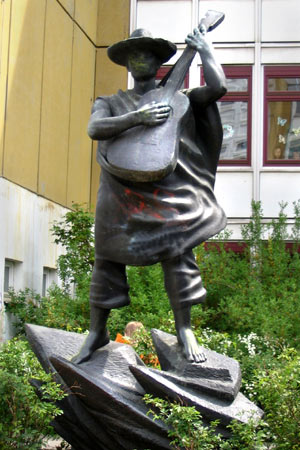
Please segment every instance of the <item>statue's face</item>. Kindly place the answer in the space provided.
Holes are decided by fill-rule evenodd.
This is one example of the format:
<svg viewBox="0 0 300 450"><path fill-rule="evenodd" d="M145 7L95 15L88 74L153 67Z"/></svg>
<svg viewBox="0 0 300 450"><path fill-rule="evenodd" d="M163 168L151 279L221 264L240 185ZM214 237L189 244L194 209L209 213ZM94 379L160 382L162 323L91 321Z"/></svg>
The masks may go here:
<svg viewBox="0 0 300 450"><path fill-rule="evenodd" d="M157 71L161 64L161 63L158 59L155 54L148 50L136 49L129 53L128 58L127 67L130 72L135 80L140 81L144 81L155 77Z"/></svg>

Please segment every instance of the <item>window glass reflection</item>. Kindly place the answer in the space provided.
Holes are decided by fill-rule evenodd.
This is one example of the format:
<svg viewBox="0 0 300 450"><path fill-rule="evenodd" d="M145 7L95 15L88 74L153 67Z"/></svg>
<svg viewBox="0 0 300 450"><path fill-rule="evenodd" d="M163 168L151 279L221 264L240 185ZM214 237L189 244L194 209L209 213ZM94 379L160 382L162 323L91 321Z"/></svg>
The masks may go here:
<svg viewBox="0 0 300 450"><path fill-rule="evenodd" d="M270 101L268 104L268 160L300 160L300 101Z"/></svg>
<svg viewBox="0 0 300 450"><path fill-rule="evenodd" d="M277 91L300 91L300 78L269 78L268 81L268 90L272 92Z"/></svg>
<svg viewBox="0 0 300 450"><path fill-rule="evenodd" d="M227 86L227 91L230 92L247 92L248 90L248 79L246 78L226 78Z"/></svg>
<svg viewBox="0 0 300 450"><path fill-rule="evenodd" d="M244 101L236 101L232 102L225 101L221 102L218 102L218 107L220 112L223 129L223 140L220 160L243 160L247 158L247 131L248 125L247 121L248 115L248 104Z"/></svg>

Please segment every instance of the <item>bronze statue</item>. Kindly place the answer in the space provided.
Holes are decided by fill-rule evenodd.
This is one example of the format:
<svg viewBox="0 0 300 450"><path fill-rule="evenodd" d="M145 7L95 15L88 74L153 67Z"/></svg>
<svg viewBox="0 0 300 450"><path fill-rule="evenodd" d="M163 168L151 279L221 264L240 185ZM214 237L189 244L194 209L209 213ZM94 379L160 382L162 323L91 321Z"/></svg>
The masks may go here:
<svg viewBox="0 0 300 450"><path fill-rule="evenodd" d="M94 351L108 343L109 339L106 324L111 309L129 305L129 300L125 269L126 265L149 265L160 262L164 272L165 286L174 315L178 340L187 359L197 363L205 361L205 355L201 352L191 328L190 312L192 305L203 302L206 295L192 249L224 228L226 224L226 218L213 193L216 170L222 142L222 129L216 101L226 93L225 77L221 66L215 61L210 44L206 41L205 32L220 23L220 16L217 23L207 25L203 22L186 38L187 50L164 81L157 86L155 78L160 65L168 60L176 53L176 46L167 40L153 38L147 30L139 29L133 32L129 39L113 44L108 50L108 55L113 62L127 67L134 79L134 88L108 97L98 97L94 103L88 129L91 138L99 141L98 160L102 168L96 212L95 231L95 264L92 277L90 295L91 315L90 332L78 355L73 358L73 362L81 363L89 359ZM200 53L206 85L198 88L178 92L195 52Z"/></svg>

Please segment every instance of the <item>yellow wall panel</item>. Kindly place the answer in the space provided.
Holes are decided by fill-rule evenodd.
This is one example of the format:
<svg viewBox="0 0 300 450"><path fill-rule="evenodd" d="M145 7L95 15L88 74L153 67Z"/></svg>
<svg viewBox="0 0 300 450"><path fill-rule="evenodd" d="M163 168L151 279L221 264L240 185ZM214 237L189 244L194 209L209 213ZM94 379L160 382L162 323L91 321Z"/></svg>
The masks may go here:
<svg viewBox="0 0 300 450"><path fill-rule="evenodd" d="M128 37L129 33L130 4L130 0L99 0L98 28L97 39L97 46L108 46L115 42L122 40Z"/></svg>
<svg viewBox="0 0 300 450"><path fill-rule="evenodd" d="M72 54L73 22L55 0L48 0L46 21L43 81L40 151L38 188L40 194L65 206L66 202L67 169L68 149L70 105L71 74Z"/></svg>
<svg viewBox="0 0 300 450"><path fill-rule="evenodd" d="M127 71L126 69L111 62L107 55L107 49L97 49L96 68L95 93L95 97L102 95L111 95L115 93L120 89L126 89L127 85ZM100 169L99 165L96 161L96 155L97 143L95 142L93 146L92 168L91 181L91 206L95 208L99 181Z"/></svg>
<svg viewBox="0 0 300 450"><path fill-rule="evenodd" d="M110 95L116 93L120 89L126 89L128 76L127 69L112 62L110 60L107 55L107 49L97 49L96 73L96 77L95 90L96 97L100 95Z"/></svg>
<svg viewBox="0 0 300 450"><path fill-rule="evenodd" d="M9 33L10 27L10 18L11 0L8 0L4 2L0 2L0 67L0 175L4 174L3 173L3 157L4 135L5 119L6 97L7 78L8 62Z"/></svg>
<svg viewBox="0 0 300 450"><path fill-rule="evenodd" d="M3 173L5 177L31 190L36 191L37 187L40 117L42 75L44 28L46 0L12 0L11 33L9 55L8 87L6 121L4 157L4 164Z"/></svg>
<svg viewBox="0 0 300 450"><path fill-rule="evenodd" d="M92 146L92 142L87 133L87 126L93 102L94 89L95 61L96 51L93 45L79 28L75 24L73 47L72 82L71 101L70 126L69 155L68 168L67 198L67 205L71 206L73 201L80 203L89 202L90 198L91 168Z"/></svg>
<svg viewBox="0 0 300 450"><path fill-rule="evenodd" d="M98 6L99 0L75 0L75 20L86 33L93 42L96 43L97 30L98 18Z"/></svg>
<svg viewBox="0 0 300 450"><path fill-rule="evenodd" d="M74 17L75 7L75 0L57 0L66 10L72 17Z"/></svg>
<svg viewBox="0 0 300 450"><path fill-rule="evenodd" d="M105 46L127 37L129 29L129 0L0 0L0 48L1 54L0 69L0 176L4 160L4 176L21 185L61 204L70 206L72 201L85 202L89 200L95 205L100 169L95 159L96 144L92 145L86 133L87 124L94 95L109 95L121 88L125 89L127 84L127 70L111 63L106 54L106 49L96 49L92 43ZM6 76L8 72L8 81L7 124L4 130L5 116ZM11 39L8 70L7 68L10 28L10 5L12 5Z"/></svg>

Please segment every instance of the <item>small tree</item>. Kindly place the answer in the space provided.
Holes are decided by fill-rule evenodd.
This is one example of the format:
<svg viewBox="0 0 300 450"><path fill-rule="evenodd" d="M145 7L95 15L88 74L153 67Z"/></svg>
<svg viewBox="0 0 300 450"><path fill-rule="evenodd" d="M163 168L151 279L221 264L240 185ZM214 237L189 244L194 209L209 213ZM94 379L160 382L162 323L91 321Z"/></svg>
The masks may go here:
<svg viewBox="0 0 300 450"><path fill-rule="evenodd" d="M88 210L81 205L73 203L73 209L65 214L61 221L55 221L52 228L52 233L55 238L54 243L62 245L65 249L65 254L59 256L57 263L58 265L58 273L63 283L64 290L68 293L71 283L75 283L77 289L80 290L85 288L89 282L94 262L94 217Z"/></svg>

